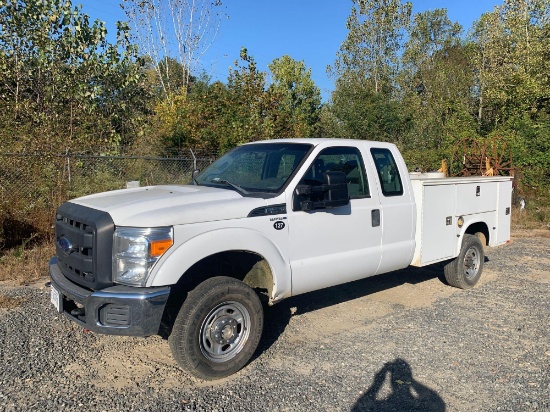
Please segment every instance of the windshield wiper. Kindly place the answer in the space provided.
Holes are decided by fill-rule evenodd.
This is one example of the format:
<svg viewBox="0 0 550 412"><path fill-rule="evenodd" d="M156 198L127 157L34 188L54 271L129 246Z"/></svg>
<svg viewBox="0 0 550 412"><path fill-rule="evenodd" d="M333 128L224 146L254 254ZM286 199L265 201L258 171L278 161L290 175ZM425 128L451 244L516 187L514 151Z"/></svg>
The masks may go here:
<svg viewBox="0 0 550 412"><path fill-rule="evenodd" d="M216 179L211 180L212 183L223 184L228 185L235 189L242 194L248 195L250 193L241 187L233 183L223 179L216 178Z"/></svg>

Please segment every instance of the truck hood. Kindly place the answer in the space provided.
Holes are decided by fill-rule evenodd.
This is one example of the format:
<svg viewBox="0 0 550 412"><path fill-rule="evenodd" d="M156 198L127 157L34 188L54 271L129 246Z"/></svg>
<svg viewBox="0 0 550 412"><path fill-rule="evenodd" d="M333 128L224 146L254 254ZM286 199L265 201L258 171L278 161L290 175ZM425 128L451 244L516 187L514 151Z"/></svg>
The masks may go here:
<svg viewBox="0 0 550 412"><path fill-rule="evenodd" d="M237 192L230 189L224 189L201 186L194 186L172 185L170 186L153 186L100 193L71 200L71 202L110 213L115 225L121 226L154 227L232 219L247 217L252 210L267 204L265 199L248 197L243 197Z"/></svg>

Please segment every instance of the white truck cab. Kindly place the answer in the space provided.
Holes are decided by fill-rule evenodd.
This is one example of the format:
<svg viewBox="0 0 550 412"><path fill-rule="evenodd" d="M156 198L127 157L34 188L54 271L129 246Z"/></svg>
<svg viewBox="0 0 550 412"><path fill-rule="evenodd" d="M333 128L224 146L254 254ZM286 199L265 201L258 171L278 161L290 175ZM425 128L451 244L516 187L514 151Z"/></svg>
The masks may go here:
<svg viewBox="0 0 550 412"><path fill-rule="evenodd" d="M483 247L507 243L510 233L511 177L433 178L422 174L410 176L401 155L394 144L369 141L336 139L282 139L241 145L220 158L200 174L194 173L192 185L144 187L101 193L72 200L58 207L56 218L56 256L50 261L52 304L71 319L89 330L101 333L142 336L167 333L173 355L184 369L202 379L217 379L234 373L247 363L257 347L263 327L263 302L271 305L287 297L415 265L420 266L445 261L445 277L450 284L461 288L473 287L482 273L484 257Z"/></svg>

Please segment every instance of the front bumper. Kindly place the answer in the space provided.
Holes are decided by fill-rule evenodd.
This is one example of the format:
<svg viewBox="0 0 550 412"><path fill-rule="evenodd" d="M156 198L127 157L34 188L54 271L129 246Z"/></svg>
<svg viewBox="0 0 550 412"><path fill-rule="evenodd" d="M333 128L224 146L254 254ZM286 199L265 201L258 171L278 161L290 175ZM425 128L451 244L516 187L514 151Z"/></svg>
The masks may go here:
<svg viewBox="0 0 550 412"><path fill-rule="evenodd" d="M62 273L57 264L57 258L53 257L49 263L51 282L51 287L55 288L59 295L58 305L59 311L84 328L94 332L114 335L137 336L150 336L158 333L164 311L170 292L170 287L155 287L141 288L118 285L92 292L77 285L66 278Z"/></svg>

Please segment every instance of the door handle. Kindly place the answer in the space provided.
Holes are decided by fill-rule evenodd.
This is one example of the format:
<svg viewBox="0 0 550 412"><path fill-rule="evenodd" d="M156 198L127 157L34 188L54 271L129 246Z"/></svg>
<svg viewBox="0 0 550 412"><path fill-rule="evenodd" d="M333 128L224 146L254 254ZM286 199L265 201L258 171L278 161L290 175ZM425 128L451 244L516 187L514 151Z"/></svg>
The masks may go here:
<svg viewBox="0 0 550 412"><path fill-rule="evenodd" d="M380 226L380 210L378 209L375 209L371 210L371 217L372 227L376 227Z"/></svg>

